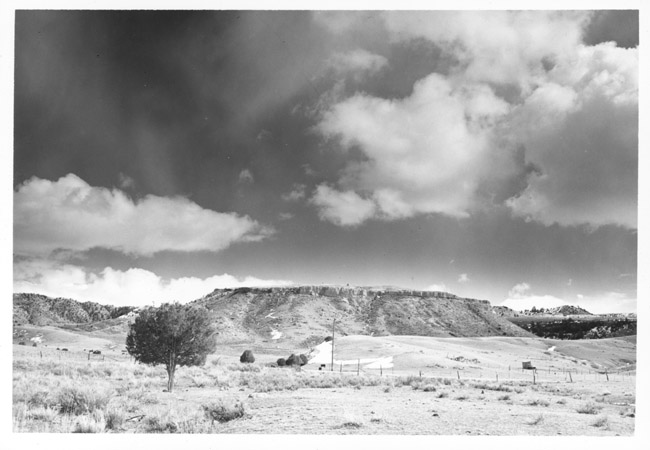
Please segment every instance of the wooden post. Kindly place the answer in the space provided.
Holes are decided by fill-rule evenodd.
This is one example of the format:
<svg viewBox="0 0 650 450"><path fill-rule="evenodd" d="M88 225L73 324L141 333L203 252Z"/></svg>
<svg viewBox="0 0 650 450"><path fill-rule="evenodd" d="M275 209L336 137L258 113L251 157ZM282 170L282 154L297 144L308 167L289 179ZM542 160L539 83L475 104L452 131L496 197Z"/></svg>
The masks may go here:
<svg viewBox="0 0 650 450"><path fill-rule="evenodd" d="M422 372L420 369L419 374L420 381L422 378Z"/></svg>
<svg viewBox="0 0 650 450"><path fill-rule="evenodd" d="M533 384L536 384L535 373L534 369L533 372Z"/></svg>
<svg viewBox="0 0 650 450"><path fill-rule="evenodd" d="M342 363L340 363L340 373L342 373Z"/></svg>
<svg viewBox="0 0 650 450"><path fill-rule="evenodd" d="M380 376L384 375L383 374L383 370L381 364L380 366Z"/></svg>
<svg viewBox="0 0 650 450"><path fill-rule="evenodd" d="M88 362L90 360L90 356L91 352L88 352Z"/></svg>
<svg viewBox="0 0 650 450"><path fill-rule="evenodd" d="M460 379L460 377L459 370L457 370L457 375L459 381Z"/></svg>
<svg viewBox="0 0 650 450"><path fill-rule="evenodd" d="M571 371L568 372L570 381L572 384L573 382L571 374Z"/></svg>
<svg viewBox="0 0 650 450"><path fill-rule="evenodd" d="M358 359L357 375L359 376L360 368L360 359Z"/></svg>
<svg viewBox="0 0 650 450"><path fill-rule="evenodd" d="M40 351L40 357L42 360L43 355L42 357L42 351Z"/></svg>
<svg viewBox="0 0 650 450"><path fill-rule="evenodd" d="M334 347L335 327L335 319L336 321L335 317L333 320L332 331L332 338L331 345L332 343L331 362L331 371L333 371L334 357Z"/></svg>
<svg viewBox="0 0 650 450"><path fill-rule="evenodd" d="M605 373L607 381L609 381L609 379L607 371Z"/></svg>

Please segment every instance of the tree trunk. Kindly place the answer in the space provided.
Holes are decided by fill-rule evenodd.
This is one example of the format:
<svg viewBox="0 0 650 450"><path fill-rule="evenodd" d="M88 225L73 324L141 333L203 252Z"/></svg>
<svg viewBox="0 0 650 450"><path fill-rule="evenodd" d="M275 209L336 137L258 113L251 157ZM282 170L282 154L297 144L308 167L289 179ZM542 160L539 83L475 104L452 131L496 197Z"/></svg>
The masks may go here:
<svg viewBox="0 0 650 450"><path fill-rule="evenodd" d="M174 377L175 367L171 366L167 368L168 376L167 390L170 394L172 392L174 381Z"/></svg>
<svg viewBox="0 0 650 450"><path fill-rule="evenodd" d="M169 356L169 360L167 365L168 379L167 391L170 393L172 392L174 381L174 375L176 366L175 357L175 353L172 351Z"/></svg>

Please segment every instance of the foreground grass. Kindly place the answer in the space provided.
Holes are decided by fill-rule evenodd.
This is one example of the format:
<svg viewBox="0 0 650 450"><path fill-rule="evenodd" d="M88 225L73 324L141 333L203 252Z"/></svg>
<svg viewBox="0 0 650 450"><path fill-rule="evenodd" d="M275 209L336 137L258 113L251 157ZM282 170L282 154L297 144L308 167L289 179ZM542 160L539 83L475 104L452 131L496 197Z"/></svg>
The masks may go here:
<svg viewBox="0 0 650 450"><path fill-rule="evenodd" d="M263 398L272 392L305 389L330 389L345 388L357 390L373 387L383 395L389 395L396 389L405 388L432 401L443 399L454 403L478 400L525 407L534 416L527 425L542 426L548 420L540 412L542 408L547 410L551 404L562 407L574 415L595 414L603 409L588 397L581 398L580 405L565 406L564 396L573 393L553 386L548 389L518 381L497 383L414 376L394 377L296 370L289 368L276 368L259 364L224 363L215 357L202 367L178 368L174 393L164 392L168 376L162 367L152 367L125 361L103 361L63 360L26 354L14 356L13 365L13 428L15 432L114 433L132 432L147 433L220 433L230 422L245 421L256 415L254 399ZM336 426L337 430L364 430L386 420L375 417L371 421L354 416ZM611 421L599 418L590 429L608 429ZM562 395L561 401L552 401L540 397L540 393L550 399L555 395ZM620 411L620 417L634 417L634 411Z"/></svg>

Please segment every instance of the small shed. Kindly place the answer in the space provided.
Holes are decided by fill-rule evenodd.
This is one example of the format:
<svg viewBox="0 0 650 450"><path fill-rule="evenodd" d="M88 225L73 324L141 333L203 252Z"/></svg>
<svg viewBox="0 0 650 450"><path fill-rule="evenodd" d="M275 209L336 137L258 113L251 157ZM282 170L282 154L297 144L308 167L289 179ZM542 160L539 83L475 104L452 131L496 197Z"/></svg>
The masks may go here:
<svg viewBox="0 0 650 450"><path fill-rule="evenodd" d="M531 361L522 361L522 369L527 370L533 370L536 368L532 365Z"/></svg>

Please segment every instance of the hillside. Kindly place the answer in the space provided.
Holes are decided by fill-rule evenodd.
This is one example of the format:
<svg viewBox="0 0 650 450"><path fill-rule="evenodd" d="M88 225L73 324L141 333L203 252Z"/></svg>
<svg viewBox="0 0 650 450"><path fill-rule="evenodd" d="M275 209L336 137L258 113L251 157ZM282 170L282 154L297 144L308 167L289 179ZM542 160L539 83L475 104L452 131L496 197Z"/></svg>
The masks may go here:
<svg viewBox="0 0 650 450"><path fill-rule="evenodd" d="M222 342L238 342L261 339L270 342L292 341L298 343L318 342L325 336L331 334L333 322L336 318L335 333L341 335L370 335L374 336L411 335L443 337L504 336L531 336L529 333L494 313L489 301L461 298L449 293L392 289L355 288L330 286L302 286L285 288L258 288L218 289L195 302L219 313L216 318Z"/></svg>
<svg viewBox="0 0 650 450"><path fill-rule="evenodd" d="M81 302L67 298L51 298L44 295L27 293L13 294L13 325L20 325L28 324L41 326L45 325L78 324L99 322L117 318L135 310L135 307L117 307L110 305L103 305L93 302Z"/></svg>

